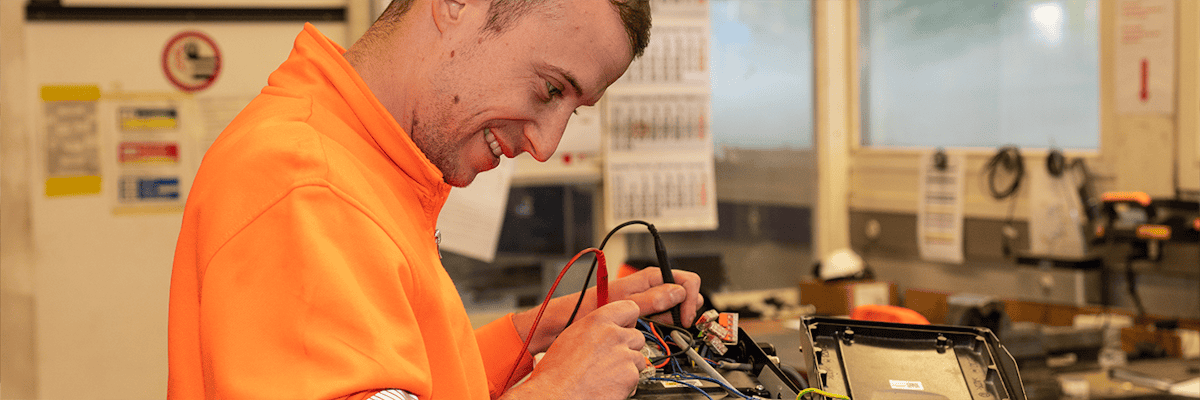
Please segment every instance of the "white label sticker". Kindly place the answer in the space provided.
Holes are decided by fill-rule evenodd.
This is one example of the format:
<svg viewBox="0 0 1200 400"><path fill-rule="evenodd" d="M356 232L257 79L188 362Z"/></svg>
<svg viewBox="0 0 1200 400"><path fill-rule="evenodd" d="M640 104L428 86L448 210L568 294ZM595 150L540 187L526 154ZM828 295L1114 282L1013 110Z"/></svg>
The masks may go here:
<svg viewBox="0 0 1200 400"><path fill-rule="evenodd" d="M686 380L672 381L658 381L666 388L687 387L681 383L684 383L699 387L703 384L698 380L692 380L684 379Z"/></svg>
<svg viewBox="0 0 1200 400"><path fill-rule="evenodd" d="M923 386L921 382L917 381L909 381L893 380L889 380L890 386L894 389L915 390L919 390L924 391Z"/></svg>

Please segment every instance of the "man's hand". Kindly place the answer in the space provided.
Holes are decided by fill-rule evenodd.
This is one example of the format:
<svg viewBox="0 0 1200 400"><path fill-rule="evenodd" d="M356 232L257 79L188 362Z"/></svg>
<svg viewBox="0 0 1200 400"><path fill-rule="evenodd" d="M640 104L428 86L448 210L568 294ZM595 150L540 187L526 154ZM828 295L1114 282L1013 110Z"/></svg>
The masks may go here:
<svg viewBox="0 0 1200 400"><path fill-rule="evenodd" d="M582 317L561 333L548 350L527 381L506 393L502 398L507 400L526 399L625 399L631 393L639 378L639 371L648 365L640 350L645 344L645 337L633 327L640 313L639 305L633 301L624 300L613 302Z"/></svg>
<svg viewBox="0 0 1200 400"><path fill-rule="evenodd" d="M683 327L690 327L697 317L697 310L704 303L699 291L701 281L698 275L692 272L676 270L672 271L676 284L663 284L662 275L658 267L650 267L610 283L610 295L614 300L625 299L634 301L639 307L641 316L654 315L653 320L667 324L673 324L670 313L663 313L675 305L680 304Z"/></svg>
<svg viewBox="0 0 1200 400"><path fill-rule="evenodd" d="M613 302L620 300L632 300L638 307L638 316L648 316L653 315L652 320L673 325L670 313L662 313L677 304L681 304L681 317L685 326L690 326L697 316L696 311L704 303L699 291L701 280L697 274L686 271L674 270L673 274L676 284L663 284L661 271L656 267L651 267L622 278L609 282L610 296ZM535 354L545 351L555 340L563 330L578 298L578 293L552 299L529 346L529 353ZM520 336L524 341L528 336L531 324L537 313L537 308L514 314L513 322ZM596 296L594 287L586 291L584 300L576 317L576 322L596 309Z"/></svg>

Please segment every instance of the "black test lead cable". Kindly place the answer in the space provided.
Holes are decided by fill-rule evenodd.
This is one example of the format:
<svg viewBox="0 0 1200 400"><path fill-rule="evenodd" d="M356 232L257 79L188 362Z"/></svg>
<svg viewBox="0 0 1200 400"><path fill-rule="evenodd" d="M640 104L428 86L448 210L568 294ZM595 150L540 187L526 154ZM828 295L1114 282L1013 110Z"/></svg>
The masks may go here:
<svg viewBox="0 0 1200 400"><path fill-rule="evenodd" d="M665 249L660 236L657 230L653 224L640 220L631 220L618 225L611 230L609 232L602 241L598 249L603 250L610 238L618 231L627 226L637 224L643 225L647 227L654 240L656 256L658 260L660 270L664 284L675 284L673 273L666 255ZM566 324L567 327L572 323L581 307L584 296L589 285L593 274L596 268L596 263L594 260L583 283L583 288L571 315ZM677 304L670 309L672 314L673 320L676 326L683 326L681 315L681 306Z"/></svg>
<svg viewBox="0 0 1200 400"><path fill-rule="evenodd" d="M1025 173L1023 158L1018 148L1014 146L1006 146L1001 148L987 163L984 170L987 175L986 183L991 196L998 201L1011 198L1008 212L1002 232L1001 241L1002 253L1006 258L1012 255L1011 243L1016 237L1017 233L1014 227L1014 216L1016 201L1015 195L1020 186ZM997 174L1002 171L1012 176L1012 181L1003 189L996 186L998 179Z"/></svg>

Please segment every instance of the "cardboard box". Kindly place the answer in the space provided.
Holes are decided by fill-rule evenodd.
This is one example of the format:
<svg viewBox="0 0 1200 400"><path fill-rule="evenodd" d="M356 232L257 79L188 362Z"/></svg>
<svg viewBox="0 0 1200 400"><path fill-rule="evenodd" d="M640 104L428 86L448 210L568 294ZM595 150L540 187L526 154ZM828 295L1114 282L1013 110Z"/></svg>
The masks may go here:
<svg viewBox="0 0 1200 400"><path fill-rule="evenodd" d="M1150 330L1142 326L1130 327L1122 328L1120 332L1121 345L1123 351L1127 354L1131 354L1139 351L1139 345L1145 348L1153 348L1160 349L1164 352L1166 356L1173 358L1183 358L1182 343L1180 335L1173 331L1168 330L1164 331L1154 330Z"/></svg>
<svg viewBox="0 0 1200 400"><path fill-rule="evenodd" d="M946 318L948 310L948 302L949 294L941 292L913 289L906 290L903 302L903 306L916 311L921 314L932 324L946 324Z"/></svg>
<svg viewBox="0 0 1200 400"><path fill-rule="evenodd" d="M811 304L815 306L817 314L821 315L840 316L848 315L854 307L867 304L898 305L899 299L897 286L893 282L875 281L843 281L824 283L812 280L807 280L800 283L800 304Z"/></svg>

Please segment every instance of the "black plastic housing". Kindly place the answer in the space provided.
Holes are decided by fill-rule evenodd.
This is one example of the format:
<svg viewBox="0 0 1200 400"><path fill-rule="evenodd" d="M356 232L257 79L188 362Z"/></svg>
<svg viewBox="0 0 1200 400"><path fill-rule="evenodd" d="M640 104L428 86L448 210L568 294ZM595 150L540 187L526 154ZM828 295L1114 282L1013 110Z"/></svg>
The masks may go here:
<svg viewBox="0 0 1200 400"><path fill-rule="evenodd" d="M801 348L808 373L809 386L830 392L846 395L855 400L925 400L948 399L1027 400L1015 361L988 328L940 325L915 325L819 317L807 317L801 320Z"/></svg>

